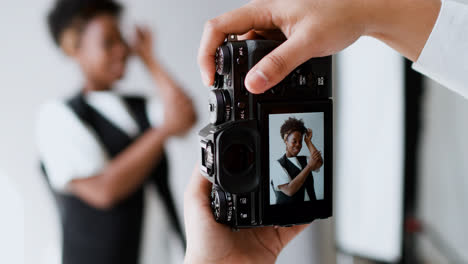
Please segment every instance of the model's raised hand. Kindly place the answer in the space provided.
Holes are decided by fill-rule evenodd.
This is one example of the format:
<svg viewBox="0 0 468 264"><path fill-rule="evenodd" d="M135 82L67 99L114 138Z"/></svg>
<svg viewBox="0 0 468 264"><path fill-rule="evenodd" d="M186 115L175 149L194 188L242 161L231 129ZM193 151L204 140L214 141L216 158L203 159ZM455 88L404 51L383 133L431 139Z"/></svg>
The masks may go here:
<svg viewBox="0 0 468 264"><path fill-rule="evenodd" d="M153 45L153 36L151 32L148 27L144 26L136 26L135 29L135 39L132 44L132 49L135 54L139 57L140 57L143 62L148 65L149 64L156 58L154 58Z"/></svg>
<svg viewBox="0 0 468 264"><path fill-rule="evenodd" d="M308 128L310 129L307 129L307 130L304 137L304 140L307 144L307 142L311 142L311 141L313 134L312 129Z"/></svg>

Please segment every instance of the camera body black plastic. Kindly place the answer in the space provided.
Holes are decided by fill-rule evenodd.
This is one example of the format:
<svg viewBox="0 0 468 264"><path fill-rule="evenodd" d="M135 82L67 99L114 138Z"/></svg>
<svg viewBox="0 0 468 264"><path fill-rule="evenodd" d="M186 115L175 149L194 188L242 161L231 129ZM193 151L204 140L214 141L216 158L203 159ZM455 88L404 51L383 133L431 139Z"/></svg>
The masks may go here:
<svg viewBox="0 0 468 264"><path fill-rule="evenodd" d="M332 102L331 98L332 64L331 56L311 59L298 67L276 86L262 94L252 94L244 87L245 78L250 69L265 56L279 45L278 41L264 40L226 41L218 50L216 56L216 72L214 88L209 95L210 123L199 132L201 148L201 160L200 169L202 174L213 183L211 197L213 213L216 221L238 228L244 228L273 225L286 226L307 223L319 218L326 218L332 216ZM280 113L299 113L302 112L324 112L324 169L323 200L287 205L273 205L269 203L270 188L268 126L268 115Z"/></svg>

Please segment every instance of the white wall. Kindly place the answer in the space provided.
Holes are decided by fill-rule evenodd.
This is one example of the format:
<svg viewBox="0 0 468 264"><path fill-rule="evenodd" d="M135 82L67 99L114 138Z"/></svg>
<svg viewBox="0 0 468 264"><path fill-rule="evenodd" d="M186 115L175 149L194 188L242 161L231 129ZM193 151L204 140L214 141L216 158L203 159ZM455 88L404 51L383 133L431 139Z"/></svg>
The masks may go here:
<svg viewBox="0 0 468 264"><path fill-rule="evenodd" d="M404 98L403 59L398 53L373 38L363 37L338 56L337 68L338 82L336 86L335 136L335 198L337 243L339 247L349 253L389 262L397 261L401 255L403 198L404 122L403 104Z"/></svg>
<svg viewBox="0 0 468 264"><path fill-rule="evenodd" d="M41 103L50 98L67 95L80 88L80 76L76 67L71 63L54 47L46 29L45 15L53 0L43 0L29 1L24 0L10 1L2 0L0 4L0 78L2 93L0 97L0 169L8 176L6 184L0 184L0 197L7 206L7 214L16 220L0 217L0 227L8 226L11 232L6 236L0 234L0 245L7 245L8 255L2 254L6 247L1 247L1 257L9 257L5 260L0 257L0 263L58 263L59 247L59 224L52 198L49 194L38 170L37 153L34 146L34 124L36 111ZM247 1L185 0L172 1L154 0L126 0L127 8L126 21L148 23L156 33L156 48L158 56L194 98L199 114L200 122L187 139L171 141L168 145L171 162L179 165L171 167L173 185L180 214L182 214L183 191L198 156L199 149L195 132L208 121L206 106L208 88L202 86L196 61L196 55L204 21L221 13L239 6ZM283 252L278 263L285 263L295 259L294 263L308 263L317 261L319 247L324 248L323 243L314 244L319 233L315 224L305 232ZM139 62L131 61L128 78L120 84L128 89L137 89L148 93L152 87L149 77ZM8 242L16 235L20 242ZM1 177L3 183L6 176Z"/></svg>
<svg viewBox="0 0 468 264"><path fill-rule="evenodd" d="M468 217L468 126L467 118L468 114L468 99L464 98L433 81L426 79L426 88L424 97L423 118L423 131L421 137L419 154L420 158L419 169L418 200L419 216L427 228L421 238L421 249L426 259L436 263L468 263L468 229L466 225ZM443 247L451 250L441 251L441 247L437 243L436 236L440 236Z"/></svg>
<svg viewBox="0 0 468 264"><path fill-rule="evenodd" d="M12 263L22 263L24 259L23 251L24 253L24 202L17 188L12 182L11 178L9 177L0 170L0 186L2 186L2 192L0 192L0 208L2 208L2 218L0 228L0 233L3 239L0 239L0 247L2 250L0 256L0 263L11 263L11 260L17 260Z"/></svg>

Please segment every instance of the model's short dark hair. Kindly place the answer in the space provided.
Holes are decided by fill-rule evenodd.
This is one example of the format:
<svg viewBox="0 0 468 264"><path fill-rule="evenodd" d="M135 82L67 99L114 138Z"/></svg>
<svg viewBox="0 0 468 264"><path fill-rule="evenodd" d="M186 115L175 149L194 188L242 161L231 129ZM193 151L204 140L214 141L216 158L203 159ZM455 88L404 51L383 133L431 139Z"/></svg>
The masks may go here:
<svg viewBox="0 0 468 264"><path fill-rule="evenodd" d="M304 134L306 131L307 130L302 119L297 119L293 117L289 117L283 124L280 129L281 138L284 139L284 136L287 135L291 134L291 133L296 131L302 133L300 134Z"/></svg>
<svg viewBox="0 0 468 264"><path fill-rule="evenodd" d="M71 26L84 25L97 15L104 14L108 14L116 16L119 16L122 10L122 6L118 3L112 0L56 0L54 5L47 18L49 30L56 44L60 46L60 39L63 32Z"/></svg>

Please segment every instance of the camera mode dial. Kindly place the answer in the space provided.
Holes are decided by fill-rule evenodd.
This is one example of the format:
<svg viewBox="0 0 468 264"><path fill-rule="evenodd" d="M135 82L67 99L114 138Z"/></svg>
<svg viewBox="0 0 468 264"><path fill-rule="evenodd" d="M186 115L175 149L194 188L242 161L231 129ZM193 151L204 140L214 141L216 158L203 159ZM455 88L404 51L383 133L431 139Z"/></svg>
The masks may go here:
<svg viewBox="0 0 468 264"><path fill-rule="evenodd" d="M231 55L228 47L226 46L220 46L222 47L218 47L216 53L215 57L216 71L219 75L226 75L230 73L231 69Z"/></svg>
<svg viewBox="0 0 468 264"><path fill-rule="evenodd" d="M215 89L210 92L209 99L210 121L212 124L217 125L222 123L228 121L231 117L232 106L231 97L228 90L222 89Z"/></svg>
<svg viewBox="0 0 468 264"><path fill-rule="evenodd" d="M232 221L233 215L233 199L231 194L223 191L217 186L213 186L211 194L211 206L214 217L217 222L224 223L228 223Z"/></svg>

